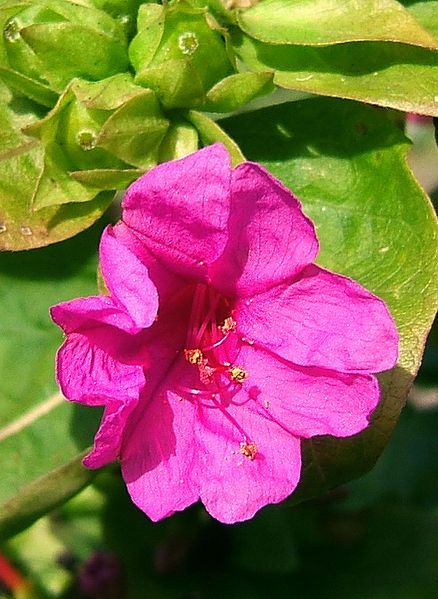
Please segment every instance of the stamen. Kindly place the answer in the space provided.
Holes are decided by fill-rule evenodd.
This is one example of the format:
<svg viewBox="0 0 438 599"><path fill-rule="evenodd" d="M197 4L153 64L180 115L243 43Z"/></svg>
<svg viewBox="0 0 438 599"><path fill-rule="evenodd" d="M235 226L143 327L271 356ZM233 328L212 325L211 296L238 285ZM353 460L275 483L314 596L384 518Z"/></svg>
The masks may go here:
<svg viewBox="0 0 438 599"><path fill-rule="evenodd" d="M252 461L254 460L256 456L258 451L257 446L254 442L249 442L245 441L240 443L240 453Z"/></svg>
<svg viewBox="0 0 438 599"><path fill-rule="evenodd" d="M215 394L212 394L211 400L215 407L219 409L221 411L225 418L227 418L232 425L237 429L244 439L248 438L247 437L246 433L244 430L235 419L217 399L213 396Z"/></svg>
<svg viewBox="0 0 438 599"><path fill-rule="evenodd" d="M192 395L199 397L211 399L211 398L215 395L207 391L195 388L191 388L183 385L178 385L178 389L183 392Z"/></svg>
<svg viewBox="0 0 438 599"><path fill-rule="evenodd" d="M226 334L226 335L213 344L203 348L204 352L212 350L218 347L224 343L227 339L229 337L229 333Z"/></svg>
<svg viewBox="0 0 438 599"><path fill-rule="evenodd" d="M211 324L214 319L215 312L219 301L219 297L215 297L211 302L209 309L207 314L200 325L197 333L195 339L195 344L199 344L209 324Z"/></svg>
<svg viewBox="0 0 438 599"><path fill-rule="evenodd" d="M231 332L236 330L236 327L237 323L231 316L226 318L220 327L220 328L224 334Z"/></svg>
<svg viewBox="0 0 438 599"><path fill-rule="evenodd" d="M241 384L247 378L248 374L245 370L240 367L236 366L231 367L228 372L230 376L231 380Z"/></svg>
<svg viewBox="0 0 438 599"><path fill-rule="evenodd" d="M186 343L187 347L198 345L195 341L198 332L204 304L205 302L206 289L205 285L197 285L194 293L192 306L187 334Z"/></svg>
<svg viewBox="0 0 438 599"><path fill-rule="evenodd" d="M202 363L203 358L203 354L201 350L197 348L193 349L184 349L184 356L186 360L187 361L191 364L194 365Z"/></svg>

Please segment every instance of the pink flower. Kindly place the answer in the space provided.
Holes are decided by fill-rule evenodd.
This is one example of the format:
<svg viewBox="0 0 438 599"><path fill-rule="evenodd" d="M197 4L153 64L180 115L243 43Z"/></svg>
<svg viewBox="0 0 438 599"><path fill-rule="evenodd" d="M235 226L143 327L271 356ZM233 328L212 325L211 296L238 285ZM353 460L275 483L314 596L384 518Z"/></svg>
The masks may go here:
<svg viewBox="0 0 438 599"><path fill-rule="evenodd" d="M178 161L160 165L131 185L124 199L122 223L105 231L100 248L103 274L111 296L76 300L53 308L52 315L69 336L58 354L58 379L67 398L91 405L105 404L105 414L86 466L97 467L119 456L124 478L133 501L155 521L201 499L210 515L228 524L250 518L264 505L279 502L291 494L299 482L301 466L300 439L320 435L349 436L364 430L379 399L378 383L372 373L390 369L396 363L398 339L395 326L384 302L353 281L312 264L319 249L313 225L303 214L298 199L259 165L247 162L231 170L226 150L218 143Z"/></svg>

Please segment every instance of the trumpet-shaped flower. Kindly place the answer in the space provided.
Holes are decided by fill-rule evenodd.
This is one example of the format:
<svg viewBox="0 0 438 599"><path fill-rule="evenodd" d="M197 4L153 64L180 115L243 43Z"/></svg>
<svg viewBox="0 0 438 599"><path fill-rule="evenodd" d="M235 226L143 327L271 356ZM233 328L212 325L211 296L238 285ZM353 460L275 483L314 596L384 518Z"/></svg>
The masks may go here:
<svg viewBox="0 0 438 599"><path fill-rule="evenodd" d="M319 248L313 225L291 192L259 165L247 162L232 170L225 147L216 144L178 161L160 165L135 182L125 194L121 224L105 230L101 244L101 265L110 296L75 300L52 308L52 315L68 336L58 355L58 378L66 398L84 403L105 405L104 417L86 466L97 467L119 456L124 478L133 501L155 521L201 499L209 513L224 523L248 519L264 505L279 502L291 494L299 482L301 469L300 440L317 435L352 436L365 428L380 396L375 373L391 368L396 362L398 339L395 326L384 302L353 281L312 264Z"/></svg>

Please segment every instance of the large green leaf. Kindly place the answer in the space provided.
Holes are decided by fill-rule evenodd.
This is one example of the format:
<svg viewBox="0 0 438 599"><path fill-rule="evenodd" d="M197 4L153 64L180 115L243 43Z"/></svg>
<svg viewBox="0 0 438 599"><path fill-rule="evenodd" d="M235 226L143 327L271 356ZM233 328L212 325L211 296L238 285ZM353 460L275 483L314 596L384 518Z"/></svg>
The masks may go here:
<svg viewBox="0 0 438 599"><path fill-rule="evenodd" d="M426 0L422 1L402 0L402 4L406 5L406 7L422 26L438 39L438 0Z"/></svg>
<svg viewBox="0 0 438 599"><path fill-rule="evenodd" d="M270 70L274 71L274 83L288 89L300 90L317 94L352 99L405 111L438 116L438 52L396 43L382 42L356 42L324 47L311 47L288 45L271 45L260 42L246 36L236 35L234 39L234 46L239 56L251 69L263 71Z"/></svg>
<svg viewBox="0 0 438 599"><path fill-rule="evenodd" d="M62 244L29 252L0 254L0 470L2 474L0 482L0 536L15 532L43 513L75 492L90 480L90 474L81 466L79 454L91 444L96 426L96 411L66 402L59 394L54 377L54 355L62 340L62 335L50 320L48 309L50 305L74 297L96 293L96 252L101 225L96 227Z"/></svg>
<svg viewBox="0 0 438 599"><path fill-rule="evenodd" d="M410 13L396 0L361 0L361 2L345 2L345 0L287 0L263 0L251 8L239 13L238 22L242 29L251 36L265 42L277 44L290 44L321 45L357 41L391 41L433 48L438 48L438 40L424 30Z"/></svg>
<svg viewBox="0 0 438 599"><path fill-rule="evenodd" d="M221 126L238 141L247 158L261 162L302 199L305 212L315 221L321 246L318 262L324 266L352 277L384 299L390 308L399 328L401 339L399 362L395 369L380 376L382 397L371 426L360 435L346 439L316 437L304 444L305 462L301 487L295 497L300 498L318 493L369 469L382 451L394 426L421 358L425 339L437 307L438 287L438 228L435 214L429 201L413 177L406 163L407 141L401 131L386 114L356 103L327 99L313 99L274 107L222 121Z"/></svg>

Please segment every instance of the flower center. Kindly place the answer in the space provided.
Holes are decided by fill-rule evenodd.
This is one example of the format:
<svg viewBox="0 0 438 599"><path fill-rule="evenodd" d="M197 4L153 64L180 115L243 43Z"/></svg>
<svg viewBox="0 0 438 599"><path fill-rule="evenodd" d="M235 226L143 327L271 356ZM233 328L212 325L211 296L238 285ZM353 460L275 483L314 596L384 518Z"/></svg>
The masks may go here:
<svg viewBox="0 0 438 599"><path fill-rule="evenodd" d="M233 363L233 354L237 348L231 346L231 336L235 333L236 323L231 315L231 306L229 301L215 290L203 284L198 284L194 292L192 308L189 320L184 357L192 365L197 367L200 381L206 386L213 384L216 393L221 391L224 377L230 383L242 384L247 376L246 370Z"/></svg>

